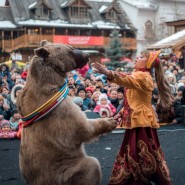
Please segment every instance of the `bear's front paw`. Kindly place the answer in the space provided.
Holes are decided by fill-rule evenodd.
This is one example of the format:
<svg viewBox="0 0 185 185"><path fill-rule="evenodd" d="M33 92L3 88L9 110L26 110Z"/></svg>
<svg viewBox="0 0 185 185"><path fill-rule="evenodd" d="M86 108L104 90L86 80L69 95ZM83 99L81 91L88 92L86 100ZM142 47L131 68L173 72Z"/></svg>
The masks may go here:
<svg viewBox="0 0 185 185"><path fill-rule="evenodd" d="M116 128L117 124L116 120L113 119L115 118L107 118L103 120L106 120L107 130L109 132Z"/></svg>

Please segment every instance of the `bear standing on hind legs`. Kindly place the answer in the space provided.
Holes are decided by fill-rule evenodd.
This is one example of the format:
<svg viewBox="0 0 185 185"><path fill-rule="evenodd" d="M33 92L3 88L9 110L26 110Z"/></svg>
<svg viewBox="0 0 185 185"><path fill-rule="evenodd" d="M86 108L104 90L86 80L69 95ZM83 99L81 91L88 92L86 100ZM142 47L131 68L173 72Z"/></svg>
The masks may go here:
<svg viewBox="0 0 185 185"><path fill-rule="evenodd" d="M68 90L65 80L67 72L84 66L88 61L88 57L79 50L77 50L68 45L49 43L46 41L41 41L41 47L35 50L35 54L31 61L26 84L19 95L17 102L18 109L23 117L23 127L19 157L20 169L22 174L28 185L99 185L101 181L101 172L100 165L97 159L86 155L83 145L84 142L89 142L102 134L112 131L116 127L116 123L113 118L103 119L94 119L89 120L79 107L74 104L71 99L67 96Z"/></svg>

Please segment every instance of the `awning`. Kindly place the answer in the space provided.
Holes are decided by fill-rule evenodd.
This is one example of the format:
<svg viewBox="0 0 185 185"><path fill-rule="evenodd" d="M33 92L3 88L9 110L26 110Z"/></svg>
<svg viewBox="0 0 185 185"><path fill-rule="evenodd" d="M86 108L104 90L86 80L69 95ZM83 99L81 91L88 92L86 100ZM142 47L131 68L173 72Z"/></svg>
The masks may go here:
<svg viewBox="0 0 185 185"><path fill-rule="evenodd" d="M151 45L146 48L150 49L156 49L171 48L177 50L178 50L183 46L185 45L185 29L183 30L178 32L166 38L161 40L161 41L156 42L156 43Z"/></svg>

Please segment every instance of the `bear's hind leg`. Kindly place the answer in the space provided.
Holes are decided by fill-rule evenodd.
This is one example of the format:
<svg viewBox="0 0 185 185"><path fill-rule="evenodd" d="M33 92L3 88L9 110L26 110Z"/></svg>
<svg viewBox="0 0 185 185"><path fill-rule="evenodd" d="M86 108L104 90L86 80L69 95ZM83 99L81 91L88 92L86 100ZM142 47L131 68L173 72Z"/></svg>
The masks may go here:
<svg viewBox="0 0 185 185"><path fill-rule="evenodd" d="M102 177L101 170L99 162L96 158L92 157L85 157L80 163L80 168L78 172L72 177L72 181L71 185L100 185L101 179Z"/></svg>

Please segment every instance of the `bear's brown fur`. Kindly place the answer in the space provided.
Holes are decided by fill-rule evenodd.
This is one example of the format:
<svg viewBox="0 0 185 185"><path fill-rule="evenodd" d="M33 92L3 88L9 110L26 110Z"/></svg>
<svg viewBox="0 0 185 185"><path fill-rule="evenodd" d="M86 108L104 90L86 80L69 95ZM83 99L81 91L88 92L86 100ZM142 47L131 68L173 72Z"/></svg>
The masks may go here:
<svg viewBox="0 0 185 185"><path fill-rule="evenodd" d="M23 129L21 141L19 161L21 172L28 185L99 185L101 180L101 174L100 165L97 159L86 155L83 145L84 142L88 142L104 133L108 133L116 127L116 122L112 119L88 119L78 106L73 103L70 97L66 97L56 108L45 117L31 125ZM32 59L29 70L26 84L19 96L17 100L17 106L22 116L25 116L32 112L49 100L53 95L57 93L60 88L64 83L66 73L76 68L76 60L73 53L73 48L62 44L54 44L43 41L41 43L41 47L35 50L35 55Z"/></svg>

